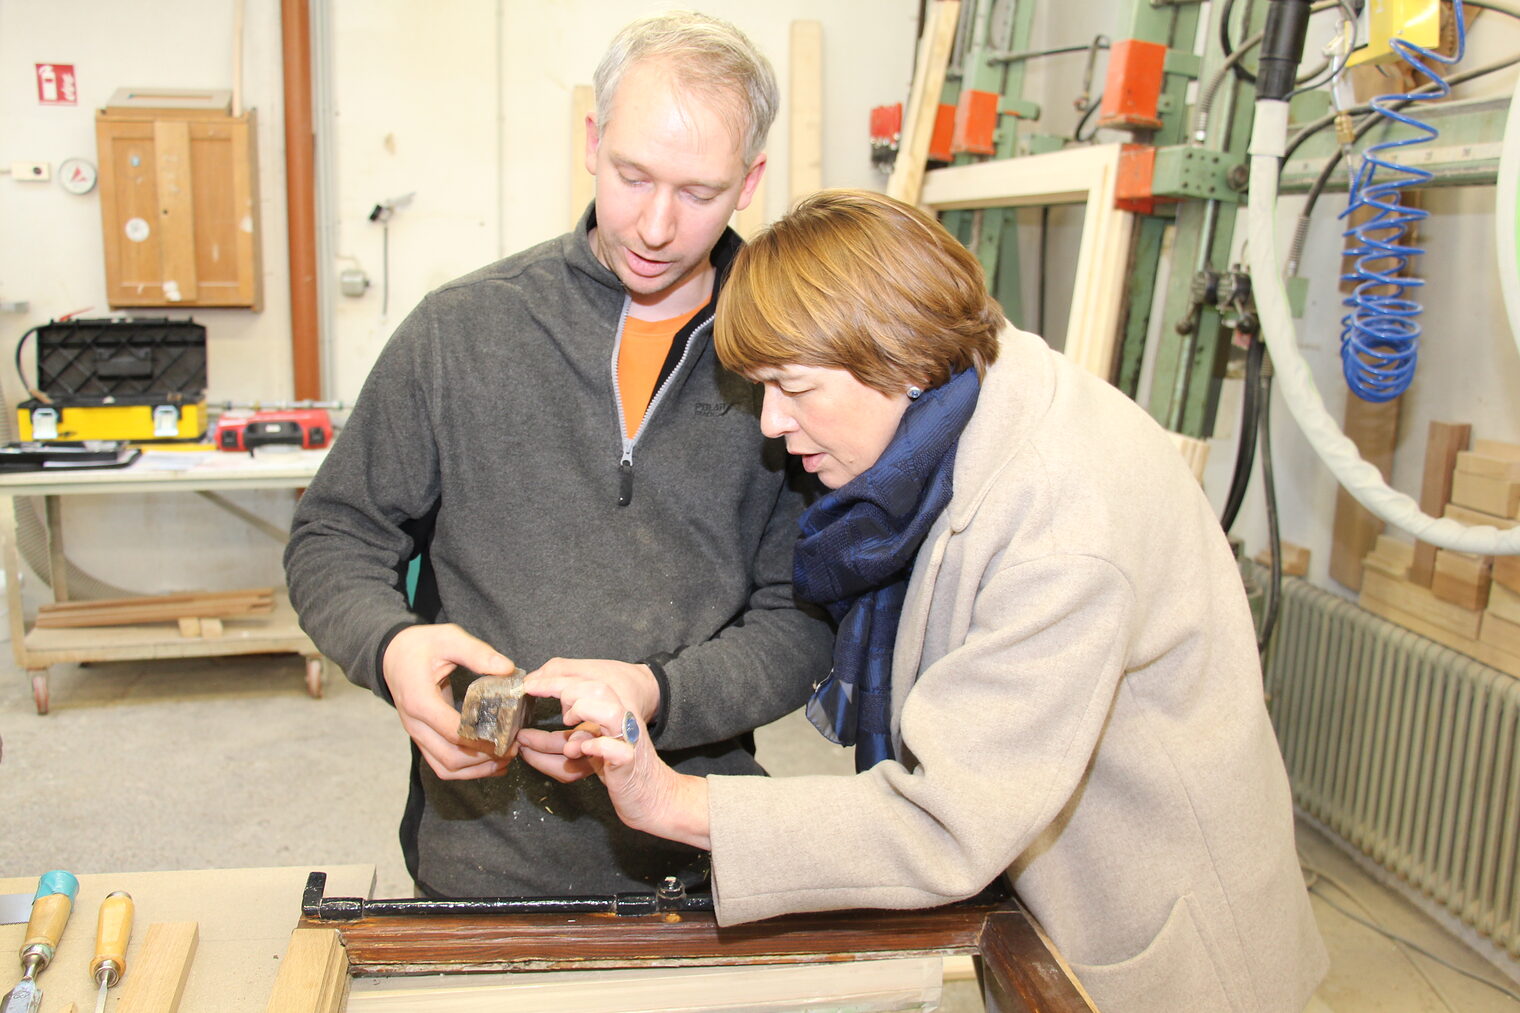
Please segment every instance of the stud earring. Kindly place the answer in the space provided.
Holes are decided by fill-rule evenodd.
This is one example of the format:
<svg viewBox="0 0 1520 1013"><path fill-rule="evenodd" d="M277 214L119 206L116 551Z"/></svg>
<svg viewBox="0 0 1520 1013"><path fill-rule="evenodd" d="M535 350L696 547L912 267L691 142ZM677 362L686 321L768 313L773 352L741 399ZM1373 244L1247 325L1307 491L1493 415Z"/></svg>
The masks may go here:
<svg viewBox="0 0 1520 1013"><path fill-rule="evenodd" d="M922 389L915 385L910 385L907 389L906 393L908 398L911 400L917 400L923 393Z"/></svg>

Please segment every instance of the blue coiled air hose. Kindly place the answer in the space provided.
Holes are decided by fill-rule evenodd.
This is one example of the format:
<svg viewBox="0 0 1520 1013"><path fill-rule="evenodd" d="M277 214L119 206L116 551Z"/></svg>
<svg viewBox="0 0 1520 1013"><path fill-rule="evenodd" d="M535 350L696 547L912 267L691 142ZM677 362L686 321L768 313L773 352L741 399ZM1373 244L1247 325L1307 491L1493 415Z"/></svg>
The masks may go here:
<svg viewBox="0 0 1520 1013"><path fill-rule="evenodd" d="M1449 96L1451 89L1431 65L1457 63L1466 45L1462 0L1454 0L1457 41L1455 54L1451 58L1396 38L1389 45L1437 87L1429 92L1381 95L1369 105L1385 119L1407 125L1415 136L1385 141L1369 147L1351 181L1349 202L1342 219L1368 208L1370 216L1343 233L1352 242L1346 253L1355 259L1355 271L1342 277L1356 286L1344 304L1350 311L1342 318L1341 353L1344 375L1350 391L1368 402L1386 402L1405 392L1415 373L1422 328L1418 318L1422 308L1411 292L1425 283L1406 274L1411 260L1425 252L1408 241L1411 227L1429 216L1424 209L1405 206L1402 191L1431 181L1433 173L1392 160L1396 150L1426 143L1439 136L1439 130L1397 110L1389 104L1433 100Z"/></svg>

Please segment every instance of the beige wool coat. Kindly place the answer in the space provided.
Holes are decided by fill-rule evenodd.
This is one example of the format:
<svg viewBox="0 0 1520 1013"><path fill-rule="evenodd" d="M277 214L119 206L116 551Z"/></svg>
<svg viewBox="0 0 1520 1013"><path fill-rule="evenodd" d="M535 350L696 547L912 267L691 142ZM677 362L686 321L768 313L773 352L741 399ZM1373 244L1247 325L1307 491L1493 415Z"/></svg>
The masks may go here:
<svg viewBox="0 0 1520 1013"><path fill-rule="evenodd" d="M1288 782L1265 708L1252 622L1238 572L1211 507L1165 432L1128 398L1050 350L1039 337L1009 328L957 450L952 498L916 558L896 644L892 679L895 756L855 777L709 777L714 884L720 923L736 923L792 912L859 907L910 908L967 898L1004 871L1104 1013L1300 1010L1328 966L1296 858Z"/></svg>

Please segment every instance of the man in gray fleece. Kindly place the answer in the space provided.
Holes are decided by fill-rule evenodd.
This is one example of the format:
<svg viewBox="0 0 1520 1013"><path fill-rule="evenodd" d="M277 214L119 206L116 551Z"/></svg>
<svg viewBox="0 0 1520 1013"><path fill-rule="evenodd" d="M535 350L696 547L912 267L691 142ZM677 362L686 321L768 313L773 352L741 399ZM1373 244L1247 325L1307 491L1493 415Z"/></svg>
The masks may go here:
<svg viewBox="0 0 1520 1013"><path fill-rule="evenodd" d="M720 367L710 341L713 305L740 239L725 224L750 201L766 164L762 149L777 103L770 65L734 27L704 16L682 13L643 18L620 32L596 72L597 110L585 127L597 198L574 231L440 287L407 316L377 360L345 428L297 509L285 562L291 596L306 631L352 680L391 702L414 745L411 791L401 828L403 852L420 893L437 896L575 895L644 890L691 865L699 853L623 827L585 761L539 756L555 777L471 748L457 736L459 699L475 674L507 674L514 665L585 678L588 693L609 682L638 704L655 743L676 768L691 774L757 772L750 730L801 705L828 668L832 637L826 622L796 606L789 581L802 492L782 446L759 434L759 388ZM421 553L421 573L413 601L403 591L408 560Z"/></svg>

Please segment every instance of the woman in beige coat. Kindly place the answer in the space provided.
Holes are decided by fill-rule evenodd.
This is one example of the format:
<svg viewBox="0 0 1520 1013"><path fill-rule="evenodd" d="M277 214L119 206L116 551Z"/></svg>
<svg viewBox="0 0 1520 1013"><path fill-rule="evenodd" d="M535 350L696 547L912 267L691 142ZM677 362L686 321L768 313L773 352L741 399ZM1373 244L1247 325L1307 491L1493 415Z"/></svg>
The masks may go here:
<svg viewBox="0 0 1520 1013"><path fill-rule="evenodd" d="M934 906L970 896L1004 872L1103 1011L1301 1010L1327 966L1296 859L1288 783L1264 706L1254 631L1238 573L1208 502L1164 431L1126 397L1003 320L974 258L926 214L877 194L832 190L807 199L743 250L720 299L715 340L724 365L765 384L761 426L832 490L803 517L794 578L798 596L826 606L841 624L833 672L817 689L808 714L829 738L856 746L855 777L685 777L665 766L612 687L580 681L530 678L530 693L560 696L567 724L590 720L612 734L524 732L522 757L563 775L596 767L628 825L711 850L717 915L725 925L804 910Z"/></svg>

